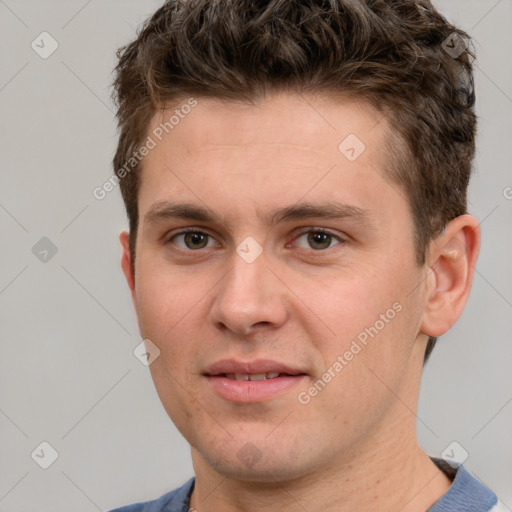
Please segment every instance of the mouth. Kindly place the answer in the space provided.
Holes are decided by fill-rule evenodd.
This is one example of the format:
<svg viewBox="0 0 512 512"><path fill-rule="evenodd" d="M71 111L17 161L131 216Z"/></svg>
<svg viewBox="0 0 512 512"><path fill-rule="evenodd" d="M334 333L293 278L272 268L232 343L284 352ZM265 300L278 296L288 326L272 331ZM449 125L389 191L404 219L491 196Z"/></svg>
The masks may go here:
<svg viewBox="0 0 512 512"><path fill-rule="evenodd" d="M210 366L204 374L207 380L208 386L218 397L231 402L244 403L251 403L266 402L284 395L302 382L308 375L300 369L275 361L261 360L246 362L234 360L222 360Z"/></svg>
<svg viewBox="0 0 512 512"><path fill-rule="evenodd" d="M212 364L205 369L204 374L208 376L224 376L228 378L239 380L259 380L276 378L282 375L293 376L306 373L301 369L279 361L267 359L259 359L250 361L246 361L235 359L222 359Z"/></svg>
<svg viewBox="0 0 512 512"><path fill-rule="evenodd" d="M257 373L253 374L243 373L235 373L221 374L219 375L227 378L231 380L242 381L260 381L278 378L279 377L284 377L295 376L286 373L272 372L266 373Z"/></svg>

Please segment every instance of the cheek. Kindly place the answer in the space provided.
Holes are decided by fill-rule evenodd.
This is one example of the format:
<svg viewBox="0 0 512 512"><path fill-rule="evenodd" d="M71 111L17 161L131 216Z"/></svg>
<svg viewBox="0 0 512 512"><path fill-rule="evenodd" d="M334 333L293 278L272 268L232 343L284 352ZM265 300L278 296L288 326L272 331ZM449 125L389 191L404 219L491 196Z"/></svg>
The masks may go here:
<svg viewBox="0 0 512 512"><path fill-rule="evenodd" d="M309 287L303 294L310 299L311 308L318 312L318 318L322 321L316 322L316 336L312 336L318 354L326 370L342 357L343 373L353 375L342 385L352 389L356 386L382 387L371 370L394 385L406 364L415 338L419 312L405 280L389 270L375 268L367 272L354 272L354 276L324 283L319 287ZM323 331L327 335L319 335Z"/></svg>
<svg viewBox="0 0 512 512"><path fill-rule="evenodd" d="M197 395L194 391L195 382L192 370L198 357L199 346L196 342L202 335L203 324L199 317L204 314L204 306L200 300L201 294L197 286L188 284L182 280L166 278L154 268L145 273L141 272L139 276L141 285L137 289L137 312L141 336L151 340L160 350L159 356L149 367L155 387L161 401L169 416L180 431L185 427L191 415L199 414L198 405L190 398Z"/></svg>
<svg viewBox="0 0 512 512"><path fill-rule="evenodd" d="M171 271L165 266L141 264L141 270L138 276L137 291L137 313L141 335L151 340L160 350L160 362L165 362L165 371L169 373L167 377L161 370L157 377L161 379L174 377L179 375L181 380L191 380L192 375L187 375L187 369L193 371L212 335L212 331L206 320L212 292L215 282L212 273L204 278L185 273L179 269ZM170 383L179 387L178 383Z"/></svg>
<svg viewBox="0 0 512 512"><path fill-rule="evenodd" d="M175 272L170 272L167 266L144 261L140 259L136 275L137 313L142 334L148 337L152 336L163 341L173 334L174 330L179 330L181 321L184 317L194 313L194 306L199 303L200 299L205 293L200 283L192 277L185 276Z"/></svg>
<svg viewBox="0 0 512 512"><path fill-rule="evenodd" d="M350 327L339 324L340 329L350 330L357 334L338 337L337 342L323 347L322 357L325 365L325 372L310 384L322 390L311 401L313 405L311 412L318 416L329 417L334 430L342 427L348 438L359 436L378 426L397 400L396 396L404 393L403 384L407 378L408 344L404 342L403 334L406 329L404 322L405 309L396 313L394 309L390 316L395 316L386 324L377 317L361 315L344 318ZM326 382L325 387L317 382L320 380Z"/></svg>
<svg viewBox="0 0 512 512"><path fill-rule="evenodd" d="M326 279L322 282L308 285L301 295L307 298L306 303L316 314L318 320L318 329L327 334L318 345L322 351L341 353L349 347L352 341L359 336L363 337L366 328L374 324L379 318L379 314L386 311L391 305L390 300L375 291L375 278L355 273L351 276L343 275L336 279Z"/></svg>

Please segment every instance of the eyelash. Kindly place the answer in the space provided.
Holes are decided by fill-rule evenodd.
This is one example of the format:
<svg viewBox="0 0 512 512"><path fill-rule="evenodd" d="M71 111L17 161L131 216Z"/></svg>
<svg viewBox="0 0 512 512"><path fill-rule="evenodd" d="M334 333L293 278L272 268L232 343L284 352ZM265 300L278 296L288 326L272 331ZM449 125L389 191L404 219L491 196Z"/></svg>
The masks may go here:
<svg viewBox="0 0 512 512"><path fill-rule="evenodd" d="M337 240L339 243L325 249L321 249L317 250L309 248L312 252L319 253L325 252L329 249L333 248L334 246L343 244L346 240L332 232L328 230L321 228L316 228L310 227L306 228L296 235L293 241L297 240L297 239L306 234L311 233L325 234ZM205 235L213 239L213 236L206 232L193 228L185 228L175 233L171 236L167 238L165 242L166 244L171 243L173 239L179 236L188 234L189 233L193 233ZM179 251L188 253L199 252L203 249L185 249L178 247Z"/></svg>

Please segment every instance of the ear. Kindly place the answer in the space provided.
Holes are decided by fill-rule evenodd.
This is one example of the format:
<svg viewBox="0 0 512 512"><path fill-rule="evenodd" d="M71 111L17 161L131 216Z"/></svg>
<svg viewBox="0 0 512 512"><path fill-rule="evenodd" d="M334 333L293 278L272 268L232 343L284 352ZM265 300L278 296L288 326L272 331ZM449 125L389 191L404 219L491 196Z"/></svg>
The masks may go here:
<svg viewBox="0 0 512 512"><path fill-rule="evenodd" d="M119 234L119 238L122 248L122 253L121 266L127 282L131 292L133 303L136 308L135 287L135 280L133 262L132 264L129 243L129 233L125 231Z"/></svg>
<svg viewBox="0 0 512 512"><path fill-rule="evenodd" d="M446 333L455 323L461 314L469 296L480 246L480 229L478 220L471 215L462 215L449 222L441 235L432 243L428 261L429 273L427 280L425 300L426 300L420 331L428 336L436 337Z"/></svg>

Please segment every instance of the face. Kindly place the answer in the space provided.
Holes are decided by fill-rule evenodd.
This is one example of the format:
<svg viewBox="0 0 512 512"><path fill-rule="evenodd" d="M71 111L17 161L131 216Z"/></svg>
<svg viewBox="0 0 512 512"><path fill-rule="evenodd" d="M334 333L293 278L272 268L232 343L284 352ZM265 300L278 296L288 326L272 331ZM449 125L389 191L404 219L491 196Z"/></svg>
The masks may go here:
<svg viewBox="0 0 512 512"><path fill-rule="evenodd" d="M384 176L386 121L375 111L361 102L276 93L254 106L203 99L160 140L151 134L174 113L156 114L148 131L156 143L144 160L138 204L139 214L133 294L141 334L161 351L149 367L159 396L171 419L192 446L194 463L203 463L223 474L236 474L238 478L257 481L299 477L311 471L350 461L369 447L414 426L415 417L401 402L413 405L421 373L425 336L419 332L424 302L424 270L416 265L413 241L413 222L403 190Z"/></svg>

